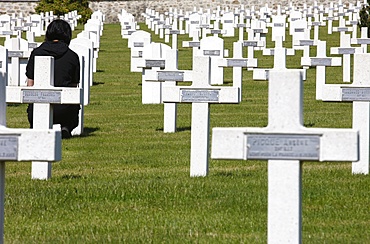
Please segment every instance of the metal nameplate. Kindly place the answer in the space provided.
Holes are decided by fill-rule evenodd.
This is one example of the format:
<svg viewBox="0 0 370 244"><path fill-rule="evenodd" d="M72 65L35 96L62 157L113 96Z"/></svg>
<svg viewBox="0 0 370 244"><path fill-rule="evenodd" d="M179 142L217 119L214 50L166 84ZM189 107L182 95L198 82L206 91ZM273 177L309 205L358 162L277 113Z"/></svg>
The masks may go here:
<svg viewBox="0 0 370 244"><path fill-rule="evenodd" d="M138 54L139 57L142 57L142 52L144 51L139 51Z"/></svg>
<svg viewBox="0 0 370 244"><path fill-rule="evenodd" d="M130 35L135 32L137 31L135 30L129 30L128 33L128 35Z"/></svg>
<svg viewBox="0 0 370 244"><path fill-rule="evenodd" d="M254 29L254 31L253 29L254 33L263 33L263 29Z"/></svg>
<svg viewBox="0 0 370 244"><path fill-rule="evenodd" d="M252 19L252 16L245 16L245 19L249 20Z"/></svg>
<svg viewBox="0 0 370 244"><path fill-rule="evenodd" d="M300 33L298 32L303 32L306 30L303 28L295 28L294 31Z"/></svg>
<svg viewBox="0 0 370 244"><path fill-rule="evenodd" d="M145 67L149 68L154 67L159 67L164 68L165 66L165 60L146 60Z"/></svg>
<svg viewBox="0 0 370 244"><path fill-rule="evenodd" d="M130 23L128 22L124 22L123 25L130 25Z"/></svg>
<svg viewBox="0 0 370 244"><path fill-rule="evenodd" d="M18 158L18 136L4 135L0 135L0 161L11 160L15 160L15 162Z"/></svg>
<svg viewBox="0 0 370 244"><path fill-rule="evenodd" d="M167 29L171 29L172 27L172 25L163 25L163 28Z"/></svg>
<svg viewBox="0 0 370 244"><path fill-rule="evenodd" d="M199 24L199 21L190 21L190 24Z"/></svg>
<svg viewBox="0 0 370 244"><path fill-rule="evenodd" d="M357 44L370 44L370 39L357 39Z"/></svg>
<svg viewBox="0 0 370 244"><path fill-rule="evenodd" d="M189 42L189 47L200 47L200 42Z"/></svg>
<svg viewBox="0 0 370 244"><path fill-rule="evenodd" d="M357 25L358 23L358 21L350 21L350 25Z"/></svg>
<svg viewBox="0 0 370 244"><path fill-rule="evenodd" d="M13 35L13 31L2 31L1 34L4 35Z"/></svg>
<svg viewBox="0 0 370 244"><path fill-rule="evenodd" d="M163 21L158 21L157 24L159 25L163 25L167 22Z"/></svg>
<svg viewBox="0 0 370 244"><path fill-rule="evenodd" d="M300 40L300 45L303 46L312 46L314 43L314 41L312 40Z"/></svg>
<svg viewBox="0 0 370 244"><path fill-rule="evenodd" d="M283 27L286 25L283 23L274 23L274 27Z"/></svg>
<svg viewBox="0 0 370 244"><path fill-rule="evenodd" d="M33 49L37 47L37 43L28 43L28 47Z"/></svg>
<svg viewBox="0 0 370 244"><path fill-rule="evenodd" d="M219 100L219 90L197 90L183 89L185 90L181 90L181 102L218 102Z"/></svg>
<svg viewBox="0 0 370 244"><path fill-rule="evenodd" d="M257 47L257 41L244 41L243 44L243 46L248 46Z"/></svg>
<svg viewBox="0 0 370 244"><path fill-rule="evenodd" d="M246 24L237 24L237 28L245 28L246 26Z"/></svg>
<svg viewBox="0 0 370 244"><path fill-rule="evenodd" d="M203 50L203 55L208 56L220 56L220 50Z"/></svg>
<svg viewBox="0 0 370 244"><path fill-rule="evenodd" d="M332 21L336 18L333 17L327 17L327 20Z"/></svg>
<svg viewBox="0 0 370 244"><path fill-rule="evenodd" d="M172 71L161 71L159 72L158 73L158 81L183 81L184 79L184 72Z"/></svg>
<svg viewBox="0 0 370 244"><path fill-rule="evenodd" d="M2 61L0 61L0 68L2 68Z"/></svg>
<svg viewBox="0 0 370 244"><path fill-rule="evenodd" d="M210 25L206 24L202 24L198 26L201 28L210 28Z"/></svg>
<svg viewBox="0 0 370 244"><path fill-rule="evenodd" d="M311 61L311 66L331 66L331 63L332 59L330 58L312 58Z"/></svg>
<svg viewBox="0 0 370 244"><path fill-rule="evenodd" d="M370 101L370 88L366 87L360 88L362 87L357 87L355 88L341 88L342 98L343 101Z"/></svg>
<svg viewBox="0 0 370 244"><path fill-rule="evenodd" d="M23 57L23 51L8 51L8 57L11 57L9 58L14 57Z"/></svg>
<svg viewBox="0 0 370 244"><path fill-rule="evenodd" d="M230 67L247 67L247 60L245 59L227 59L227 66Z"/></svg>
<svg viewBox="0 0 370 244"><path fill-rule="evenodd" d="M222 30L211 30L211 34L221 34L222 32Z"/></svg>
<svg viewBox="0 0 370 244"><path fill-rule="evenodd" d="M34 90L22 90L22 102L25 103L61 103L61 91L47 90L36 90L32 89Z"/></svg>
<svg viewBox="0 0 370 244"><path fill-rule="evenodd" d="M300 20L300 18L291 18L291 22L292 21Z"/></svg>
<svg viewBox="0 0 370 244"><path fill-rule="evenodd" d="M319 160L320 148L320 135L306 135L286 134L282 135L278 134L246 134L247 138L247 159L280 160Z"/></svg>
<svg viewBox="0 0 370 244"><path fill-rule="evenodd" d="M315 15L311 14L307 14L306 17L313 17Z"/></svg>
<svg viewBox="0 0 370 244"><path fill-rule="evenodd" d="M168 33L175 35L176 35L180 34L180 30L170 30L170 32Z"/></svg>
<svg viewBox="0 0 370 244"><path fill-rule="evenodd" d="M353 54L355 53L355 49L353 48L338 48L338 54Z"/></svg>
<svg viewBox="0 0 370 244"><path fill-rule="evenodd" d="M234 21L232 20L225 20L224 23L232 24Z"/></svg>
<svg viewBox="0 0 370 244"><path fill-rule="evenodd" d="M348 31L348 28L346 27L338 27L337 30L339 32Z"/></svg>
<svg viewBox="0 0 370 244"><path fill-rule="evenodd" d="M144 47L144 43L142 42L134 42L133 45L135 47Z"/></svg>

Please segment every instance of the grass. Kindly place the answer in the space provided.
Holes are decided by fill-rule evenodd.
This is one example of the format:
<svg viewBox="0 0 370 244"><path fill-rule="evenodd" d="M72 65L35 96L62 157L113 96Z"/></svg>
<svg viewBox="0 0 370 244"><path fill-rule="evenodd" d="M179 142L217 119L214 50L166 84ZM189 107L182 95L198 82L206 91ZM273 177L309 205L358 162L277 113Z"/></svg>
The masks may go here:
<svg viewBox="0 0 370 244"><path fill-rule="evenodd" d="M6 162L5 243L267 243L267 161L210 160L210 168L208 177L189 178L191 105L182 103L178 107L178 132L170 134L163 133L163 105L141 105L141 73L130 73L130 54L126 40L121 38L119 24L105 24L98 61L98 70L94 75L94 84L91 88L91 102L85 109L85 131L82 136L63 141L62 161L53 164L53 177L47 181L30 180L31 162ZM351 174L351 163L329 163L303 162L303 243L370 243L369 176ZM243 70L243 101L239 104L211 105L211 127L230 126L234 127L245 126L262 127L267 125L267 81L253 81L251 72ZM315 68L307 70L307 80L304 84L304 123L306 127L322 127L351 128L352 118L351 103L328 103L315 100ZM28 127L25 109L27 105L9 105L7 113L7 127ZM179 48L179 69L191 69L191 49ZM327 83L341 83L341 67L327 68ZM319 37L325 37L328 46L339 46L339 35L335 33L328 36L324 27ZM272 67L273 57L262 57L261 52L256 52L260 67ZM299 68L300 52L295 56L287 58L287 68ZM236 38L225 38L225 47L230 50ZM231 69L225 69L225 81L231 82ZM152 41L161 41L153 34ZM179 36L179 42L189 39ZM290 38L287 34L286 45L289 45ZM312 56L316 54L313 47Z"/></svg>

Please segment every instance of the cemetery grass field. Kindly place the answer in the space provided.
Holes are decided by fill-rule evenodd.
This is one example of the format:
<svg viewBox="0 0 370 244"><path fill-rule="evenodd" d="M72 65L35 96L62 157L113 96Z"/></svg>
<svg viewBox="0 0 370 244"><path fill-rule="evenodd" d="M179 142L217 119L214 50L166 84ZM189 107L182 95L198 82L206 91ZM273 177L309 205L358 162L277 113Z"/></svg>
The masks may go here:
<svg viewBox="0 0 370 244"><path fill-rule="evenodd" d="M85 107L85 131L82 136L62 141L62 161L53 164L52 178L47 181L31 180L31 162L6 162L5 243L267 243L267 161L210 160L208 177L189 178L190 155L191 104L178 104L178 133L163 133L163 105L142 105L141 100L141 73L130 73L130 51L127 46L127 40L121 38L119 24L105 24L98 58L97 71L94 75L94 84L91 88L91 103ZM303 232L302 239L304 243L370 243L370 175L351 175L351 162L303 162L302 169ZM267 81L252 81L252 71L243 70L243 98L240 104L211 105L211 127L263 127L267 125ZM304 83L304 126L312 127L350 128L352 124L352 103L330 103L315 100L315 68L307 70L307 79ZM26 105L10 105L7 111L7 127L27 128ZM179 69L191 69L191 48L181 48L181 40L191 40L179 35ZM327 83L342 83L342 69L338 67L326 68ZM339 47L339 33L328 36L326 28L321 28L320 40L327 40L328 57L330 47ZM256 51L259 67L273 67L273 58ZM287 68L299 68L302 52L297 51L295 56L287 57ZM225 85L232 85L232 69L225 69ZM229 49L232 58L232 43L236 38L225 38L225 48ZM288 34L284 46L290 47L291 40ZM152 41L160 42L159 38L153 32ZM312 47L311 56L316 56L316 49ZM268 35L268 47L274 47ZM75 30L74 35L82 30L80 26ZM142 23L141 29L148 30Z"/></svg>

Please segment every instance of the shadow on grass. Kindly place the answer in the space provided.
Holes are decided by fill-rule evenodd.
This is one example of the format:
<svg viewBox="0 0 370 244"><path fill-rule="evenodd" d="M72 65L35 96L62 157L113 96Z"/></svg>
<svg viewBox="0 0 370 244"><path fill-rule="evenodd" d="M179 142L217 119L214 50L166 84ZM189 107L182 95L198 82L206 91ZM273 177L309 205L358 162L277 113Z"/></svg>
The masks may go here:
<svg viewBox="0 0 370 244"><path fill-rule="evenodd" d="M106 71L103 70L96 70L97 73L102 73Z"/></svg>
<svg viewBox="0 0 370 244"><path fill-rule="evenodd" d="M176 132L190 131L191 129L191 127L189 126L187 127L182 127L176 128ZM165 129L163 128L157 128L156 131L162 131Z"/></svg>
<svg viewBox="0 0 370 244"><path fill-rule="evenodd" d="M82 138L92 136L94 136L93 132L94 134L94 132L99 130L101 128L97 127L84 127L84 130L82 134L80 135L74 136L71 138Z"/></svg>
<svg viewBox="0 0 370 244"><path fill-rule="evenodd" d="M102 85L106 83L102 82L93 82L93 86L98 85Z"/></svg>

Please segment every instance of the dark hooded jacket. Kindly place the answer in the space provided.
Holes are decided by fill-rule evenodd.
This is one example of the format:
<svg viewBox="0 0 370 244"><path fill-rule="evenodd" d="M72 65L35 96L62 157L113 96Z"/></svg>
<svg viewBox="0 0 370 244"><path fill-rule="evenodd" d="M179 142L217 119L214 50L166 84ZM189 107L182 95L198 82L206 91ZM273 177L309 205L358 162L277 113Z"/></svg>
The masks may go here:
<svg viewBox="0 0 370 244"><path fill-rule="evenodd" d="M53 56L55 61L54 66L54 86L59 87L69 87L74 86L71 84L75 84L79 83L80 77L80 71L79 58L77 54L70 49L67 44L61 41L56 42L50 41L46 41L37 48L33 50L29 59L26 70L26 76L30 79L34 79L34 56Z"/></svg>
<svg viewBox="0 0 370 244"><path fill-rule="evenodd" d="M35 56L54 56L54 87L73 87L80 82L80 64L78 55L70 49L67 44L62 41L52 42L54 41L45 41L37 48L32 51L26 67L26 76L30 79L34 79L34 66ZM66 125L70 130L70 131L78 125L78 116L80 105L78 104L55 104L53 107L53 116L54 124L61 124L62 126ZM33 104L29 104L27 109L28 119L32 129L33 117Z"/></svg>

